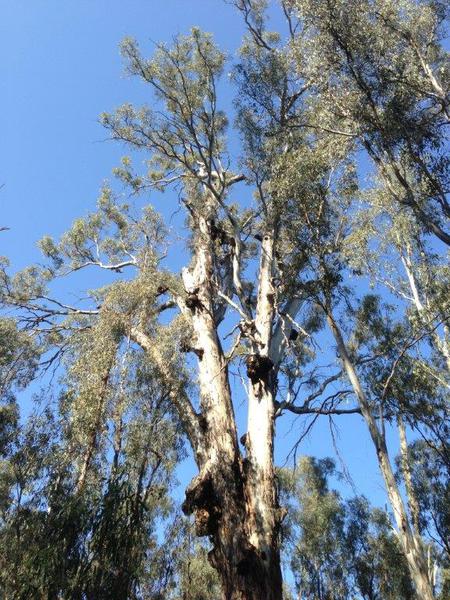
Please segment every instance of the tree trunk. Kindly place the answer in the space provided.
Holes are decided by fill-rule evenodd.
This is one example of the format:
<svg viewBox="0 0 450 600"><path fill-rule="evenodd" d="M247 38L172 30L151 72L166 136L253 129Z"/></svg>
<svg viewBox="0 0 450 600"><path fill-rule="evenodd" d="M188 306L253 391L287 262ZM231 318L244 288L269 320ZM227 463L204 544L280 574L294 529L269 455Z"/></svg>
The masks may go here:
<svg viewBox="0 0 450 600"><path fill-rule="evenodd" d="M406 273L413 298L413 302L420 318L424 324L429 326L433 323L427 323L427 318L426 309L421 299L414 275L412 262L410 256L410 250L407 244L407 251L406 256L400 256ZM433 341L436 348L441 354L446 364L448 370L450 371L450 350L447 343L448 329L444 322L443 327L443 338L441 338L434 326L431 333L431 338Z"/></svg>
<svg viewBox="0 0 450 600"><path fill-rule="evenodd" d="M410 467L410 460L405 427L402 416L399 414L397 417L397 422L399 434L400 446L400 463L406 490L407 500L412 521L414 535L420 540L420 522L419 518L420 514L419 506L413 485L412 475Z"/></svg>
<svg viewBox="0 0 450 600"><path fill-rule="evenodd" d="M209 537L214 546L208 558L218 572L222 582L224 600L282 600L280 563L277 539L276 498L272 458L273 404L268 388L263 388L268 392L254 397L260 408L251 420L255 424L260 415L265 434L261 443L256 444L256 425L249 436L250 448L247 458L243 459L240 453L229 385L227 364L217 333L217 325L214 317L213 252L208 219L200 215L196 242L193 267L182 274L187 296L186 305L191 313L198 365L201 412L199 419L203 433L201 450L195 449L200 473L187 488L183 509L186 514L195 514L196 535ZM260 389L259 379L251 387Z"/></svg>
<svg viewBox="0 0 450 600"><path fill-rule="evenodd" d="M345 370L354 390L375 447L379 465L384 479L388 496L393 512L397 528L397 534L408 565L411 577L416 589L416 594L420 600L434 600L433 590L428 575L427 562L422 546L413 532L408 518L408 514L397 484L389 457L384 435L379 430L375 419L372 414L369 402L362 387L339 328L329 308L327 314L327 321L336 341L337 347Z"/></svg>
<svg viewBox="0 0 450 600"><path fill-rule="evenodd" d="M275 374L273 361L270 356L271 339L274 316L274 291L272 287L272 275L274 256L274 232L264 235L262 242L255 324L256 352L247 358L247 371L249 379L248 394L248 429L245 439L246 457L245 461L246 471L246 491L248 500L247 515L249 523L250 540L265 564L265 574L279 590L281 595L281 578L278 539L280 516L275 479L273 459Z"/></svg>

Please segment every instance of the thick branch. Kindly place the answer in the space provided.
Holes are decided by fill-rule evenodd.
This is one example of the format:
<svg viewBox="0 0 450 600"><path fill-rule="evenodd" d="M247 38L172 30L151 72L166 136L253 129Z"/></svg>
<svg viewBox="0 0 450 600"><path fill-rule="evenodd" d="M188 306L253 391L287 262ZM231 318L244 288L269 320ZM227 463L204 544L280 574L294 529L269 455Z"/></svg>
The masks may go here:
<svg viewBox="0 0 450 600"><path fill-rule="evenodd" d="M167 372L167 368L153 340L146 334L135 327L132 327L130 334L131 339L140 346L147 354L157 367L169 390L169 397L176 409L194 450L197 456L201 455L203 451L203 436L199 422L199 416L194 409L188 397L183 389L178 385L174 385L172 375Z"/></svg>

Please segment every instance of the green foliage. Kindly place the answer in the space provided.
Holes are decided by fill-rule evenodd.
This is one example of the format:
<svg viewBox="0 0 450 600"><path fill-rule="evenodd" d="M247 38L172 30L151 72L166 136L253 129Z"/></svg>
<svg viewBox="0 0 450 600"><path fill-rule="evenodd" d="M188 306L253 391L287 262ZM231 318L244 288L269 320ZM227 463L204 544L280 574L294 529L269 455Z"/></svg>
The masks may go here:
<svg viewBox="0 0 450 600"><path fill-rule="evenodd" d="M13 390L24 388L30 381L35 373L39 356L39 349L34 343L32 336L23 331L18 328L17 324L13 318L0 318L0 397L2 400L10 398Z"/></svg>
<svg viewBox="0 0 450 600"><path fill-rule="evenodd" d="M180 518L176 524L174 544L174 562L173 567L176 574L176 582L170 600L219 600L221 596L220 584L217 572L210 565L208 559L208 548L196 538L192 524L187 520Z"/></svg>
<svg viewBox="0 0 450 600"><path fill-rule="evenodd" d="M83 441L82 434L93 430L73 417L82 409L70 405L66 396L64 412L55 422L54 411L46 410L42 416L32 415L22 432L17 432L8 456L8 471L2 474L2 487L8 494L8 501L2 504L2 516L0 522L0 538L5 551L0 560L0 588L5 595L12 598L47 597L81 598L92 597L138 598L141 585L152 586L155 590L166 587L164 555L158 539L157 527L170 516L172 505L168 494L173 482L173 469L183 452L176 423L164 393L145 364L141 364L138 372L115 384L120 388L115 395L109 390L101 427L97 423L96 438ZM80 452L83 457L82 465L77 465L74 459ZM79 477L84 467L86 472L82 485ZM77 449L75 439L79 440L81 448Z"/></svg>
<svg viewBox="0 0 450 600"><path fill-rule="evenodd" d="M389 600L410 599L414 597L405 559L402 555L388 517L383 511L371 508L365 497L357 497L344 501L337 492L329 489L328 479L336 474L333 460L303 457L295 471L281 474L284 489L290 499L290 508L288 522L287 552L295 578L297 592L308 598L349 600L356 597Z"/></svg>
<svg viewBox="0 0 450 600"><path fill-rule="evenodd" d="M136 109L128 104L122 106L113 114L102 114L102 122L112 133L113 137L150 153L147 177L136 178L132 173L130 162L127 158L117 173L122 180L130 183L135 190L151 186L162 191L173 182L195 180L199 169L206 169L205 176L210 184L213 170L220 171L220 157L225 149L225 133L228 123L225 113L218 108L216 87L223 70L225 57L214 44L211 36L194 27L189 36L178 36L170 48L164 45L159 46L153 58L149 60L143 58L135 41L127 38L122 44L122 53L126 60L129 73L142 78L153 89L157 103L161 103L165 112L153 111L147 107Z"/></svg>
<svg viewBox="0 0 450 600"><path fill-rule="evenodd" d="M390 192L391 200L395 199L403 210L410 210L424 227L438 234L448 215L448 205L445 194L448 171L443 124L448 121L449 111L448 98L445 94L449 81L448 58L440 43L445 15L442 2L423 3L407 0L396 2L384 0L316 2L296 0L292 3L303 22L303 36L299 36L297 51L302 72L320 99L319 108L311 114L311 125L342 131L357 139L373 161Z"/></svg>

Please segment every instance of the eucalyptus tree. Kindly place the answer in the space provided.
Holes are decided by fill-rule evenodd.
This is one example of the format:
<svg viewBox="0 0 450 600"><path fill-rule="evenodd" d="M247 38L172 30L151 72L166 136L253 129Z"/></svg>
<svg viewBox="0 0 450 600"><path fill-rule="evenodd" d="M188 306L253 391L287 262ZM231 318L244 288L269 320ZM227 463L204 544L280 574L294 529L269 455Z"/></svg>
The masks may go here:
<svg viewBox="0 0 450 600"><path fill-rule="evenodd" d="M397 528L397 533L419 597L432 598L433 592L425 542L417 528L417 502L411 481L410 462L407 450L406 425L426 434L427 438L448 444L448 379L438 371L436 377L430 377L435 371L426 358L428 353L425 340L430 338L429 323L412 329L408 319L396 320L376 295L370 294L355 302L354 293L346 276L353 261L348 258L362 251L348 233L351 217L349 210L329 204L328 211L319 209L309 211L308 217L300 212L299 217L305 223L303 235L297 238L296 250L303 252L310 271L314 276L314 283L310 279L308 302L319 308L335 341L338 360L357 400L358 408L366 423L374 446ZM401 455L401 474L406 494L405 500L394 470L393 460L388 451L386 428L391 422L398 426ZM343 385L342 373L325 380L326 385L340 380L335 397L348 398L348 389ZM285 401L278 408L301 414L308 411L312 406L297 406ZM290 183L284 190L290 195ZM291 232L301 232L293 227Z"/></svg>
<svg viewBox="0 0 450 600"><path fill-rule="evenodd" d="M5 511L10 501L10 494L12 482L12 466L10 460L10 455L18 433L20 412L16 396L32 379L38 367L39 357L39 349L28 335L19 329L13 318L3 316L0 320L0 514Z"/></svg>
<svg viewBox="0 0 450 600"><path fill-rule="evenodd" d="M373 295L367 295L355 304L354 295L347 279L351 264L350 257L362 251L350 236L352 215L343 201L345 194L340 189L333 203L329 191L325 206L317 202L307 208L303 202L298 211L297 221L291 222L291 244L303 261L303 276L310 274L303 296L305 305L314 306L324 318L336 344L337 358L343 369L327 377L318 389L319 395L330 384L339 384L338 389L331 396L334 400L349 399L349 391L343 380L347 379L357 400L354 411L361 413L367 425L385 483L402 548L410 567L411 575L420 597L432 598L433 594L424 544L419 532L414 528L415 494L410 484L409 461L406 454L405 420L415 427L423 426L431 437L448 440L448 433L445 423L448 417L448 386L445 380L430 378L428 372L431 368L421 354L428 352L419 343L431 334L428 326L418 332L411 329L409 321L397 321L381 308L380 299ZM406 503L395 475L393 461L389 454L386 438L386 424L395 421L398 425L401 449L405 458L402 462L402 473L408 499ZM297 164L290 162L286 165L285 184L278 187L281 196L291 199L296 188L295 175L298 171ZM312 411L312 403L318 396L315 392L299 407L288 398L279 405L278 410L304 414Z"/></svg>
<svg viewBox="0 0 450 600"><path fill-rule="evenodd" d="M3 317L0 322L0 397L2 401L13 400L15 392L25 387L33 377L37 368L39 359L39 349L33 344L32 339L19 329L14 319Z"/></svg>
<svg viewBox="0 0 450 600"><path fill-rule="evenodd" d="M448 161L446 143L446 130L449 124L449 80L448 55L443 46L448 4L439 0L427 2L382 0L328 1L294 0L284 3L302 19L303 31L298 37L298 60L308 82L321 97L321 109L303 125L331 130L337 135L353 138L373 162L390 193L391 202L396 202L398 210L412 214L426 232L430 232L445 244L450 245L448 226L450 211L448 200Z"/></svg>
<svg viewBox="0 0 450 600"><path fill-rule="evenodd" d="M0 560L0 595L4 598L98 598L114 597L118 599L166 597L175 584L170 563L171 549L170 534L162 548L156 530L171 521L172 504L169 493L173 480L173 469L180 457L181 447L176 423L167 404L167 398L148 366L136 359L126 367L132 370L127 376L114 370L105 396L109 414L102 418L102 431L98 431L96 445L92 446L92 434L87 423L80 424L82 390L68 380L58 406L38 405L25 423L12 434L1 472L2 491L0 521L0 538L3 550ZM81 350L92 359L87 350L88 340L84 339ZM84 336L93 341L93 331ZM84 427L88 435L79 430ZM118 365L123 369L123 359ZM89 415L84 411L86 422Z"/></svg>
<svg viewBox="0 0 450 600"><path fill-rule="evenodd" d="M445 152L445 128L448 123L448 72L445 53L441 45L446 7L440 2L294 2L284 4L301 21L302 31L293 42L297 55L297 72L302 74L316 102L313 111L305 111L291 127L325 132L345 140L352 140L354 150L362 149L373 162L379 182L374 194L365 194L366 212L372 206L372 223L361 211L365 229L351 224L350 210L342 214L339 226L336 217L323 222L322 230L309 227L308 258L320 273L321 305L336 343L338 355L355 393L375 446L405 554L420 597L433 597L432 584L423 542L416 526L418 510L408 462L405 422L412 424L424 423L440 442L449 438L443 423L448 417L448 302L441 292L446 288L447 270L442 254L431 251L425 238L431 232L447 245L450 241L444 225L448 216L448 162ZM407 310L408 322L387 332L386 317L379 317L370 297L359 323L370 329L368 339L361 339L357 318L353 325L355 332L346 343L343 334L343 312L336 318L339 308L351 315L347 257L354 266L365 252L367 272L393 287L385 273L395 271L392 258L398 252L407 277L408 294L403 296L416 310ZM386 444L384 419L387 400L394 403L400 441L402 472L407 499L405 504L395 479ZM385 246L386 222L397 249L383 263L373 251L374 236L380 246ZM424 340L428 340L443 360L431 365ZM292 176L286 177L288 194L293 194ZM390 359L383 365L372 358L378 354ZM357 244L361 237L369 241L364 250ZM365 358L358 351L362 344L368 351ZM378 405L379 421L373 412L374 402ZM351 232L347 249L345 239L350 227ZM352 273L361 274L360 264ZM434 408L425 407L429 400Z"/></svg>
<svg viewBox="0 0 450 600"><path fill-rule="evenodd" d="M417 501L418 527L420 531L428 532L429 536L434 542L434 552L438 556L441 567L440 573L436 572L432 575L441 579L441 593L440 597L445 598L448 594L450 585L449 572L450 561L449 532L450 519L449 514L450 481L449 472L449 444L443 443L431 444L424 439L414 441L408 448L408 452L411 458L411 484L414 490Z"/></svg>
<svg viewBox="0 0 450 600"><path fill-rule="evenodd" d="M199 472L187 488L183 511L194 516L196 534L210 539L209 560L220 576L223 597L229 600L281 599L280 532L285 512L279 505L273 455L275 419L289 413L304 415L362 415L368 427L385 480L399 539L418 596L433 598L421 532L415 529L413 476L404 460L402 474L408 501L404 500L386 444L386 425L395 419L404 441L406 424L421 424L436 437L446 435L441 426L448 386L426 357L415 354L430 338L442 354L445 344L439 346L426 311L414 327L409 319L386 320L375 297L355 298L351 277L362 273L354 258L368 249L360 219L357 153L363 147L374 162L390 200L394 199L426 237L430 231L447 243L444 221L447 211L441 132L448 112L445 69L433 75L443 61L437 38L442 6L430 3L419 20L421 4L403 2L400 14L388 3L280 1L286 34L267 31L264 0L237 0L233 2L248 29L231 77L238 89L236 127L242 143L241 156L231 155L227 143L229 118L221 108L219 91L226 60L209 35L193 29L190 35L177 37L171 45L159 45L152 59L144 58L134 40L126 39L121 47L131 75L141 78L153 95L153 107L126 104L101 119L114 138L145 157L145 173L136 172L128 156L115 173L133 194L175 191L186 215L186 266L178 273L168 268L169 236L162 220L148 204L140 214L119 200L108 186L102 190L97 211L77 221L59 242L46 236L40 245L49 262L46 267L32 267L12 277L2 273L2 301L17 311L20 328L38 340L46 366L65 365L68 385L60 407L68 422L67 436L74 493L82 494L98 479L112 433L114 457L122 451L123 410L133 410L144 390L127 396L116 377L125 353L134 364L147 364L155 383L176 413L191 446ZM52 280L88 269L108 274L82 303L72 304L52 294ZM231 382L232 368L239 369L249 412L242 438L234 414L241 396ZM322 356L314 335L327 327L337 347L335 366L329 366L333 343ZM417 42L429 22L435 23L429 58ZM379 46L387 33L391 36L386 61ZM363 36L369 32L371 44L363 61ZM142 492L139 473L133 472L133 484ZM426 366L438 376L430 381L425 374ZM102 539L99 549L113 547ZM355 329L345 342L348 325ZM443 314L448 309L436 296ZM405 56L415 70L407 71ZM138 380L137 370L125 369Z"/></svg>
<svg viewBox="0 0 450 600"><path fill-rule="evenodd" d="M68 371L80 391L67 401L76 422L74 445L78 448L77 489L85 487L86 473L102 445L109 383L118 347L126 340L143 351L163 383L189 438L199 472L186 491L185 513L195 513L196 533L212 539L211 561L220 574L225 598L280 598L282 590L278 538L282 512L278 505L273 463L274 418L277 377L285 351L294 341L292 317L300 300L281 271L290 249L283 249L282 234L289 225L289 207L282 207L270 182L273 160L286 145L281 131L265 139L250 123L244 127L248 144L263 143L259 153L249 154L242 174L232 171L225 144L226 116L218 107L217 88L225 58L208 36L194 29L190 36L178 38L171 48L160 46L152 60L142 58L135 43L127 39L122 47L132 73L141 77L155 93L158 111L124 105L115 114L102 116L113 137L149 154L148 174L136 176L125 159L117 174L137 191L148 186L162 190L171 185L178 186L189 229L190 263L179 276L162 267L163 225L149 207L139 219L115 202L109 189L103 190L98 212L77 222L58 244L46 237L40 245L51 261L48 269L33 268L3 282L4 301L25 311L23 324L39 336L55 361L65 351L68 337L80 343L80 360ZM117 272L130 267L138 272L133 279L119 281L92 293L90 307L72 306L49 295L46 279L91 267ZM236 359L246 367L249 414L243 452L240 448L229 379L229 363ZM287 98L279 109L282 120L301 98L290 79L287 60L277 60L273 51L266 78L275 77L276 91ZM252 209L240 209L231 199L235 186L244 179L255 184L257 192ZM189 351L197 358L199 404L187 385L182 358ZM229 307L234 313L234 339L226 352L220 327ZM251 67L249 56L254 40L243 51L242 78ZM311 174L311 185L324 174L321 166ZM90 334L88 347L83 349L86 329Z"/></svg>
<svg viewBox="0 0 450 600"><path fill-rule="evenodd" d="M337 475L334 463L331 459L315 459L304 455L294 471L281 470L280 475L289 511L287 522L288 533L286 542L287 558L290 562L295 581L296 593L302 598L349 600L356 597L367 600L414 599L414 592L406 562L401 553L397 538L392 530L388 515L382 510L372 508L366 498L358 496L345 500L335 491L330 488L330 478Z"/></svg>

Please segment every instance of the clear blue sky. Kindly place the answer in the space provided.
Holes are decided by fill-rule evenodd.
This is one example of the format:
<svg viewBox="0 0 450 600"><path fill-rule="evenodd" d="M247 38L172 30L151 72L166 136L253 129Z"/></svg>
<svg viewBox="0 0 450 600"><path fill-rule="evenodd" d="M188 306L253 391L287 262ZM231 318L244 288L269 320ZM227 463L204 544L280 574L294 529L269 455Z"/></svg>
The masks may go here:
<svg viewBox="0 0 450 600"><path fill-rule="evenodd" d="M74 219L94 209L97 194L103 180L110 177L111 170L126 151L113 143L104 141L107 136L98 122L98 115L124 102L140 103L150 99L143 84L124 76L118 45L124 36L134 36L144 48L152 49L150 41L168 41L177 33L187 32L194 25L213 32L218 43L231 54L238 47L243 27L233 8L220 0L48 0L13 0L3 2L0 12L0 75L3 91L0 97L1 140L0 183L0 226L9 226L11 230L0 235L0 255L8 255L15 270L39 258L35 243L46 233L58 238ZM339 447L360 492L364 493L375 503L384 504L383 486L374 457L374 451L359 417L341 418L336 421L340 426ZM299 452L319 456L335 455L326 419L317 424L312 434L302 445ZM277 440L277 457L280 464L296 438L302 420L297 420L290 431L291 422L281 426ZM186 481L192 468L188 463L180 472L180 479ZM338 484L344 494L352 493L347 485ZM230 96L223 99L229 104Z"/></svg>

